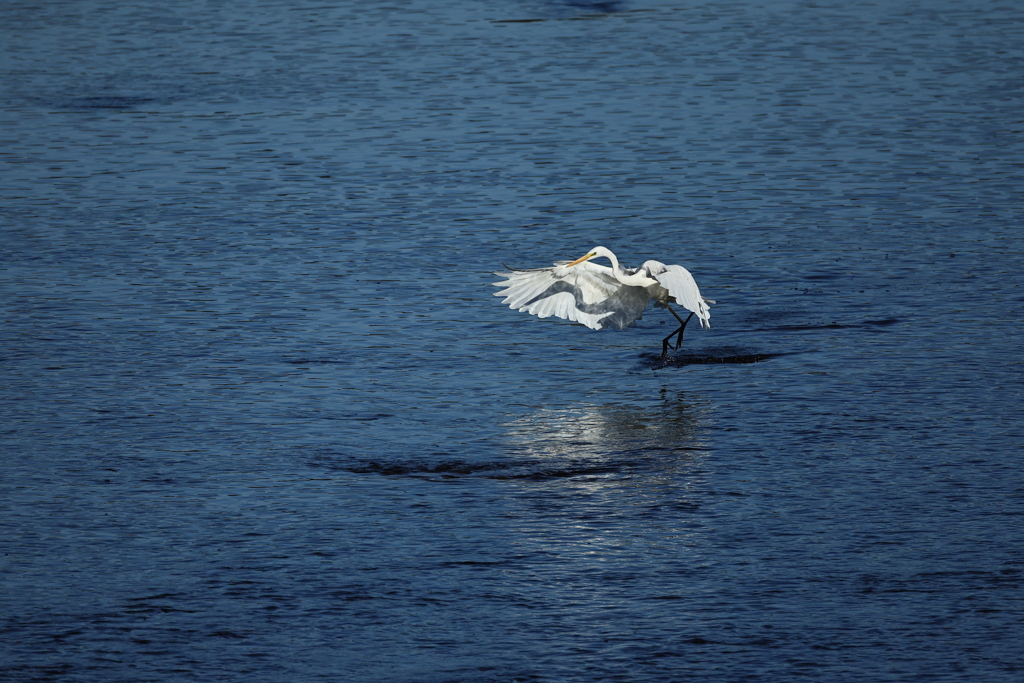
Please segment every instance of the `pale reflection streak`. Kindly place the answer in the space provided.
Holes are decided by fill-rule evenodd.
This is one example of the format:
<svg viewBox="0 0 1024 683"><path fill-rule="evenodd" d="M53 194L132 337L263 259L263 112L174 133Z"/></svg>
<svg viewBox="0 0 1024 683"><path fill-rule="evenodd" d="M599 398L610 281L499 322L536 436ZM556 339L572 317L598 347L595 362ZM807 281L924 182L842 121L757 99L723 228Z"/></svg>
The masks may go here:
<svg viewBox="0 0 1024 683"><path fill-rule="evenodd" d="M701 509L707 487L707 470L712 454L706 433L711 410L706 404L681 397L666 397L660 401L610 405L579 404L561 409L542 409L506 423L506 439L520 458L532 458L548 472L561 467L562 476L541 480L522 480L511 500L520 550L555 555L571 563L574 573L618 571L644 555L698 561L704 525Z"/></svg>
<svg viewBox="0 0 1024 683"><path fill-rule="evenodd" d="M562 457L594 459L620 458L625 455L652 454L662 452L680 452L697 453L711 448L705 439L703 426L707 423L707 407L678 398L666 398L659 402L645 405L627 404L582 404L560 409L539 409L533 413L508 422L506 426L506 437L509 443L524 455L540 458Z"/></svg>

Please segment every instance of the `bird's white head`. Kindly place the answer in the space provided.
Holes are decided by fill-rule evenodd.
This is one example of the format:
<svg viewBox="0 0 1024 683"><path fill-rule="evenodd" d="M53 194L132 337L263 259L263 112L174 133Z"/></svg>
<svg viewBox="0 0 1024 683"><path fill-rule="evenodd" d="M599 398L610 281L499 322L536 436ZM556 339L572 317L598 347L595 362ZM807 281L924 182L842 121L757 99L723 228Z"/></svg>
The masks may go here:
<svg viewBox="0 0 1024 683"><path fill-rule="evenodd" d="M598 246L591 249L588 253L576 260L566 265L566 268L571 267L593 258L602 256L609 257L611 254L610 250L602 246Z"/></svg>

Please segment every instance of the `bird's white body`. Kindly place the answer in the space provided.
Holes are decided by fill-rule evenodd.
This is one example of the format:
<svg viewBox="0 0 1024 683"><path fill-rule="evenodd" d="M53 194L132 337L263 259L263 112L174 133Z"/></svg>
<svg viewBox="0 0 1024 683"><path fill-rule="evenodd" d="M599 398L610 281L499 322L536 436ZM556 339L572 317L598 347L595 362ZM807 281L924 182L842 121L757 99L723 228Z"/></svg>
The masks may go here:
<svg viewBox="0 0 1024 683"><path fill-rule="evenodd" d="M651 300L666 307L670 302L678 303L695 315L704 329L710 328L708 304L715 301L703 299L691 274L681 266L664 264L650 259L636 269L623 269L614 253L603 247L595 247L582 258L570 263L562 262L548 268L528 269L496 274L508 279L493 284L504 288L495 294L512 308L542 317L556 316L583 324L593 329L625 329L639 319ZM588 259L602 256L611 260L612 268L591 263Z"/></svg>

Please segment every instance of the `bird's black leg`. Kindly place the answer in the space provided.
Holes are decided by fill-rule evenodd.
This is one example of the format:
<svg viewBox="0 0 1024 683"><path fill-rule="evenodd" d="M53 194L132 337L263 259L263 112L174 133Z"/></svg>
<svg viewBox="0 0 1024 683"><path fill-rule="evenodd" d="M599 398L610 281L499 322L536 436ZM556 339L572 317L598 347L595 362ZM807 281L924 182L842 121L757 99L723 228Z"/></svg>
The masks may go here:
<svg viewBox="0 0 1024 683"><path fill-rule="evenodd" d="M667 357L669 340L678 334L678 339L674 348L677 349L680 347L683 337L683 332L693 313L691 312L689 316L684 321L666 302L665 306L669 311L681 324L681 326L668 335L663 341L663 347L662 358Z"/></svg>
<svg viewBox="0 0 1024 683"><path fill-rule="evenodd" d="M682 326L679 330L677 344L676 342L675 348L677 349L680 347L683 340L683 335L686 325L695 313L691 312L687 319L683 322Z"/></svg>
<svg viewBox="0 0 1024 683"><path fill-rule="evenodd" d="M677 333L674 330L671 334L666 337L663 341L663 350L661 355L661 359L664 359L668 354L668 344L669 340Z"/></svg>

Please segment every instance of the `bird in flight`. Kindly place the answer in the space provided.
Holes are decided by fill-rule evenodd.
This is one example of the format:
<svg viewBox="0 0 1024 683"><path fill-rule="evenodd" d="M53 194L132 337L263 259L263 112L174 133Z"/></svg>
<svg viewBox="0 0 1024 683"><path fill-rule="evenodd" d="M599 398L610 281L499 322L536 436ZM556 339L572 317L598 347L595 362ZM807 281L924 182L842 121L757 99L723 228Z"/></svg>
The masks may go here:
<svg viewBox="0 0 1024 683"><path fill-rule="evenodd" d="M680 265L668 265L650 259L635 269L622 267L614 253L603 246L596 246L574 262L555 262L554 267L529 269L508 268L511 272L496 272L506 280L492 284L504 288L494 296L503 296L510 308L545 318L552 315L583 324L593 329L626 329L641 317L652 298L656 305L667 308L681 325L663 340L662 358L667 357L670 339L678 335L674 348L679 349L687 323L695 314L703 328L710 329L708 305L716 302L702 297L692 274ZM684 321L670 305L675 302L691 312ZM610 268L590 261L604 256L613 264Z"/></svg>

